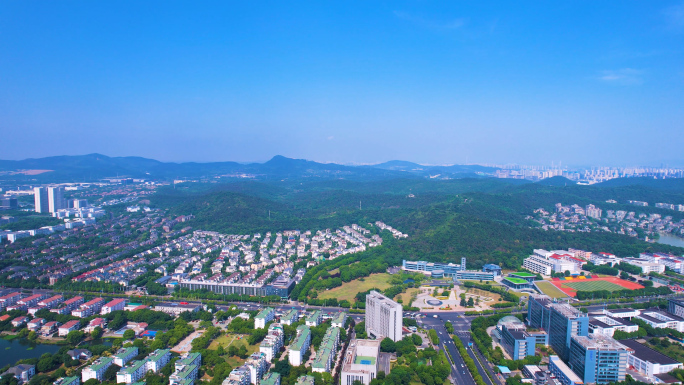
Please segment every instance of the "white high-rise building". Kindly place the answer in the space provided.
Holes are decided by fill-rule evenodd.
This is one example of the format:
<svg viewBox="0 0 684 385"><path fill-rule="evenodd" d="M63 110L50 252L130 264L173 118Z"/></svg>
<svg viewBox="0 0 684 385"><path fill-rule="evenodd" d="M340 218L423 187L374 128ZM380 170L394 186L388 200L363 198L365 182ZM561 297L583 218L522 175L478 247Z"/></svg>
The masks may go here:
<svg viewBox="0 0 684 385"><path fill-rule="evenodd" d="M34 194L35 212L41 213L45 213L49 212L49 208L48 197L47 189L43 187L34 187Z"/></svg>
<svg viewBox="0 0 684 385"><path fill-rule="evenodd" d="M402 305L395 302L376 291L371 291L366 297L366 307L365 326L367 334L379 339L386 337L391 339L396 342L402 339L402 324L403 310Z"/></svg>
<svg viewBox="0 0 684 385"><path fill-rule="evenodd" d="M54 213L61 209L67 209L67 204L64 198L64 188L60 186L52 186L47 188L49 212Z"/></svg>

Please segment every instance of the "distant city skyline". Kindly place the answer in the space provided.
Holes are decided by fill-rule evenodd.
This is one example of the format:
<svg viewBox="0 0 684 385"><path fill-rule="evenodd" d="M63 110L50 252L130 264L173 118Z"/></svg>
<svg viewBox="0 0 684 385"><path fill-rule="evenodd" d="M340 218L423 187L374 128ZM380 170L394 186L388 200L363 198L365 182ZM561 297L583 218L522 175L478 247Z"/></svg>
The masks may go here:
<svg viewBox="0 0 684 385"><path fill-rule="evenodd" d="M342 164L373 164L400 159L421 164L498 164L592 166L684 166L681 150L684 138L684 0L654 2L590 1L507 3L346 2L317 4L306 2L225 3L110 2L2 2L0 6L0 114L1 159L15 160L50 156L101 153L110 156L138 156L172 162L263 162L276 155Z"/></svg>

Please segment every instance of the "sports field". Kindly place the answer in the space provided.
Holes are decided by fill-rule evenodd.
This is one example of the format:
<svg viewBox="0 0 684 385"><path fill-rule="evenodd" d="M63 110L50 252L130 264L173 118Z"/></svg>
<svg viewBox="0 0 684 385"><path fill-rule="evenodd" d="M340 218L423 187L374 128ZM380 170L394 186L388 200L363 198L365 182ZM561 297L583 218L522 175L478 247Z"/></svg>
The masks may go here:
<svg viewBox="0 0 684 385"><path fill-rule="evenodd" d="M551 281L550 283L568 295L574 297L577 291L597 291L602 290L611 291L617 291L627 289L633 290L642 288L644 287L633 282L612 277L608 277L606 278L598 278L575 280L565 280Z"/></svg>

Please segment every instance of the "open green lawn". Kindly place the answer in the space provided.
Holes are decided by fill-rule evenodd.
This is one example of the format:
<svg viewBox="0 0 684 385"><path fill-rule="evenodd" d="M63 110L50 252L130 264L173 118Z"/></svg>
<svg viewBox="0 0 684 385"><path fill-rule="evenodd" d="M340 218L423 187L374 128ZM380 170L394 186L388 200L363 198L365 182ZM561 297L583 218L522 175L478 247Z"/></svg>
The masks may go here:
<svg viewBox="0 0 684 385"><path fill-rule="evenodd" d="M610 282L604 281L569 281L567 282L563 282L561 286L566 286L579 291L599 291L597 290L615 291L624 290L625 288L619 285Z"/></svg>
<svg viewBox="0 0 684 385"><path fill-rule="evenodd" d="M536 284L542 292L552 298L567 298L568 296L548 281L537 281Z"/></svg>
<svg viewBox="0 0 684 385"><path fill-rule="evenodd" d="M391 275L386 273L379 273L377 274L373 274L368 277L365 277L363 281L360 279L355 280L345 283L341 286L330 290L319 293L318 298L322 299L337 298L339 301L346 300L353 302L357 293L366 291L373 288L377 288L383 290L392 286L389 282Z"/></svg>
<svg viewBox="0 0 684 385"><path fill-rule="evenodd" d="M412 295L416 293L416 295L420 293L420 289L418 288L409 288L405 293L401 293L397 295L394 299L396 301L400 299L401 299L403 304L406 305L410 305L409 301L410 301Z"/></svg>
<svg viewBox="0 0 684 385"><path fill-rule="evenodd" d="M238 347L238 348L243 345L246 346L249 355L259 350L259 345L249 345L247 342L247 335L233 334L224 334L212 341L208 349L213 350L217 349L220 344L224 349L227 352L230 345ZM227 355L222 356L226 361L229 364L234 368L242 365L246 361L237 357L232 357ZM240 336L240 339L236 338Z"/></svg>
<svg viewBox="0 0 684 385"><path fill-rule="evenodd" d="M516 272L512 273L512 274L523 277L536 277L536 274L529 273L527 272Z"/></svg>

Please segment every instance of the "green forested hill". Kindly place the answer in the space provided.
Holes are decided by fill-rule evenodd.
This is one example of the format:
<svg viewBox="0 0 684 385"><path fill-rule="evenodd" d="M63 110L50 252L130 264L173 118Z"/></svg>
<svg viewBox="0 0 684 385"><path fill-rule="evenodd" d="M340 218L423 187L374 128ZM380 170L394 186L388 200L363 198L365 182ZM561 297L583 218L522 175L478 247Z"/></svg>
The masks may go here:
<svg viewBox="0 0 684 385"><path fill-rule="evenodd" d="M666 245L648 243L626 236L608 233L572 233L540 230L524 218L537 208L542 207L551 210L556 203L585 205L592 203L604 209L623 209L644 212L659 212L679 218L682 213L652 208L640 208L622 203L628 199L655 201L663 198L684 200L684 194L678 190L655 189L651 186L554 186L487 179L465 179L449 181L418 181L401 179L372 182L335 181L300 183L275 183L247 182L223 185L189 185L175 189L161 189L152 199L153 205L169 209L172 214L192 214L196 216L191 225L196 228L232 233L248 233L291 229L312 230L381 220L410 235L408 239L390 241L383 247L394 262L406 258L459 263L461 257L467 257L470 268L478 268L487 263L497 263L509 268L516 268L535 248L558 249L570 247L595 251L611 252L621 256L633 256L644 251L669 251L682 254L684 250ZM607 204L606 199L617 199L621 204ZM413 198L407 196L406 191L418 191Z"/></svg>

